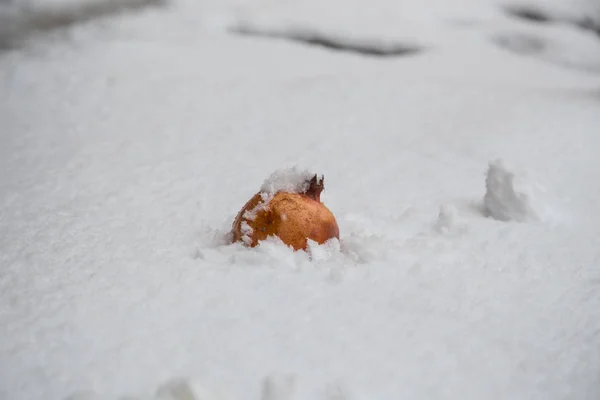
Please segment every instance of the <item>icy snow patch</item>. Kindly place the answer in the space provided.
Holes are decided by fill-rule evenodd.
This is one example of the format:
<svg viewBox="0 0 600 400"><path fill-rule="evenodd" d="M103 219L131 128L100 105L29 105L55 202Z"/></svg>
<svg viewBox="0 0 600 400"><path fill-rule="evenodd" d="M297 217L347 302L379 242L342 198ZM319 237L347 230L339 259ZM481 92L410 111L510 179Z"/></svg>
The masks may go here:
<svg viewBox="0 0 600 400"><path fill-rule="evenodd" d="M483 201L483 210L485 215L501 221L515 221L519 222L532 221L542 221L548 216L547 191L543 186L531 179L524 173L518 174L507 168L502 160L490 161L486 176L486 191Z"/></svg>

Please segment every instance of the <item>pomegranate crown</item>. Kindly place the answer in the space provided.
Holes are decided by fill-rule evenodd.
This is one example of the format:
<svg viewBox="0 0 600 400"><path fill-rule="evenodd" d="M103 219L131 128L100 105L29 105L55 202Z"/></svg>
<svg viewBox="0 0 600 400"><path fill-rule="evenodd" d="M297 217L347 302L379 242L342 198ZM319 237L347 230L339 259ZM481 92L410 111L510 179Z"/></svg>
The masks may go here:
<svg viewBox="0 0 600 400"><path fill-rule="evenodd" d="M313 178L308 181L308 187L305 193L308 197L312 199L320 202L320 195L324 188L324 176L319 177L316 173Z"/></svg>

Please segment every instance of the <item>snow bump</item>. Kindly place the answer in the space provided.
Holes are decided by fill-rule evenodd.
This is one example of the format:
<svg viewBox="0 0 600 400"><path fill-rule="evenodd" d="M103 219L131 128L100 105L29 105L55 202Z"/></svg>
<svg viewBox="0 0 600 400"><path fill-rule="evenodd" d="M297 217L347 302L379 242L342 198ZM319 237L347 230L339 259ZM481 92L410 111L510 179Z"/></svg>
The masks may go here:
<svg viewBox="0 0 600 400"><path fill-rule="evenodd" d="M540 184L531 179L524 173L518 173L506 167L502 160L490 161L486 174L486 192L483 199L483 211L485 216L501 221L513 221L520 222L544 220L547 214L546 191Z"/></svg>

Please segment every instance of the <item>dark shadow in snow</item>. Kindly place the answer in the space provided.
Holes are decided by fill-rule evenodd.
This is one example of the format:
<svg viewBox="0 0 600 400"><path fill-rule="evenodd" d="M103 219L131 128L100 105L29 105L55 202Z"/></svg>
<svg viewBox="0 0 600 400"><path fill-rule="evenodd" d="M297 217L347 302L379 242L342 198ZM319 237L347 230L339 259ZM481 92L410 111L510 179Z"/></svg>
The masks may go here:
<svg viewBox="0 0 600 400"><path fill-rule="evenodd" d="M239 25L229 29L230 32L245 36L253 36L287 40L304 44L322 47L328 49L355 53L366 56L379 57L383 58L388 57L398 57L410 55L423 51L424 47L414 44L392 41L374 39L350 37L339 35L330 34L311 29L293 27L282 29L268 29L255 27L244 25Z"/></svg>
<svg viewBox="0 0 600 400"><path fill-rule="evenodd" d="M568 43L544 38L533 34L516 32L493 34L490 38L491 42L503 49L524 56L529 56L534 57L542 61L554 64L566 68L577 70L588 73L595 74L600 73L600 56L596 56L595 53L588 53L591 55L582 58L580 54L572 53ZM573 58L573 54L578 56Z"/></svg>
<svg viewBox="0 0 600 400"><path fill-rule="evenodd" d="M546 42L542 38L527 34L517 33L512 33L514 34L496 35L491 37L491 41L502 48L522 55L535 55L543 52L546 47Z"/></svg>
<svg viewBox="0 0 600 400"><path fill-rule="evenodd" d="M512 4L503 6L505 13L512 17L535 23L547 23L560 22L570 24L580 28L581 29L594 32L600 37L600 9L595 16L590 15L579 18L558 14L548 10L544 10L541 6L537 5L519 4Z"/></svg>
<svg viewBox="0 0 600 400"><path fill-rule="evenodd" d="M580 28L593 31L596 35L600 37L600 18L596 19L590 18L585 18L577 22L577 24Z"/></svg>
<svg viewBox="0 0 600 400"><path fill-rule="evenodd" d="M519 5L509 5L504 7L504 11L510 16L528 21L540 23L548 22L552 20L550 16L538 7L537 6Z"/></svg>
<svg viewBox="0 0 600 400"><path fill-rule="evenodd" d="M169 0L94 0L82 2L73 2L51 6L38 6L28 7L18 3L3 5L0 9L0 49L8 49L18 47L25 38L37 34L42 34L98 19L119 15L151 7L163 6L167 4Z"/></svg>

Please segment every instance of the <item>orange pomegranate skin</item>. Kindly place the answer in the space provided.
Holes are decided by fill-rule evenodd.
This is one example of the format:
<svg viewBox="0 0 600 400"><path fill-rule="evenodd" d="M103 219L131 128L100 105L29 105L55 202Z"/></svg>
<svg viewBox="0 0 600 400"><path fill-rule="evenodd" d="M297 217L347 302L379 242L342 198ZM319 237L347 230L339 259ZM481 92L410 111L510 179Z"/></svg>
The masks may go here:
<svg viewBox="0 0 600 400"><path fill-rule="evenodd" d="M333 213L320 201L320 190L317 194L277 192L269 203L260 205L263 201L260 192L250 199L238 214L232 226L233 241L243 241L252 248L269 236L277 236L287 245L292 247L296 250L305 250L309 239L321 244L332 238L339 238L339 229ZM245 213L254 209L253 216ZM248 227L252 229L249 233Z"/></svg>

